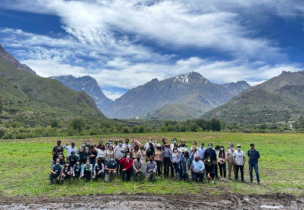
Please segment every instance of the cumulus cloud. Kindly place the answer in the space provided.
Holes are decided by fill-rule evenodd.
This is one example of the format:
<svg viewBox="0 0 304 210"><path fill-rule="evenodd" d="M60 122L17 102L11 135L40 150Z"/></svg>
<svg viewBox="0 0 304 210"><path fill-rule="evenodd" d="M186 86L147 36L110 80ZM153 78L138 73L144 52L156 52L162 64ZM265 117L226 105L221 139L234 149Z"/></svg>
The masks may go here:
<svg viewBox="0 0 304 210"><path fill-rule="evenodd" d="M261 19L266 18L271 14L285 18L292 18L298 14L303 14L304 6L297 0L289 4L282 0L277 0L274 4L273 0L231 0L228 5L221 0L161 0L157 1L149 0L92 0L80 1L50 0L13 0L2 0L0 4L2 8L59 16L62 28L67 32L61 36L39 35L18 29L4 28L0 29L0 40L4 47L8 47L21 62L27 64L40 75L45 77L57 75L70 74L77 76L89 75L97 79L101 87L107 87L104 91L110 98L115 99L124 92L110 89L111 87L129 89L143 84L154 78L163 79L192 71L199 72L208 79L216 83L235 82L239 80L245 80L253 85L277 75L284 71L301 71L301 65L293 63L288 63L287 55L278 46L276 42L257 35L258 29L252 24L243 24L253 17ZM212 52L229 57L229 60L210 57L180 55L183 50L202 52ZM266 21L256 21L262 24ZM163 51L159 49L168 49Z"/></svg>

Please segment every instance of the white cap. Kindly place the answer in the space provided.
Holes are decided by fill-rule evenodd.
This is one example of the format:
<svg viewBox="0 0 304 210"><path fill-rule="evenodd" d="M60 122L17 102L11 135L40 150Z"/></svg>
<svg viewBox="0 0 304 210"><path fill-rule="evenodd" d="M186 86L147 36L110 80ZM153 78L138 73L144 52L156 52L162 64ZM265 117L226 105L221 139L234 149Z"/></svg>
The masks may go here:
<svg viewBox="0 0 304 210"><path fill-rule="evenodd" d="M241 147L240 143L239 145L238 143L237 147Z"/></svg>

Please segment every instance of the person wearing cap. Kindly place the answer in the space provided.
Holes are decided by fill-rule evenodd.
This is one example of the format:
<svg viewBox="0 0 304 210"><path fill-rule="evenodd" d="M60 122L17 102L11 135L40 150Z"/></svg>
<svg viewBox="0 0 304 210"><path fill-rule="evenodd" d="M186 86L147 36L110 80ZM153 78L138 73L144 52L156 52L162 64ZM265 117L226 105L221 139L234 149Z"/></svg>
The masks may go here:
<svg viewBox="0 0 304 210"><path fill-rule="evenodd" d="M252 184L253 182L253 169L255 170L257 182L259 185L260 183L258 168L258 160L260 157L260 152L255 149L255 145L252 143L250 144L251 150L250 148L247 152L247 154L249 158L248 162L249 166L250 180Z"/></svg>
<svg viewBox="0 0 304 210"><path fill-rule="evenodd" d="M133 181L137 181L139 177L140 182L141 181L142 181L144 177L143 172L145 168L144 167L144 163L141 159L140 160L141 156L138 152L137 157L137 158L133 160Z"/></svg>
<svg viewBox="0 0 304 210"><path fill-rule="evenodd" d="M111 155L109 161L106 163L105 168L105 182L109 182L111 179L115 179L117 172L117 163L114 159L114 155Z"/></svg>
<svg viewBox="0 0 304 210"><path fill-rule="evenodd" d="M149 145L151 142L154 148L154 143L153 143L151 138L149 138L147 144L146 142L144 146L147 151L149 147Z"/></svg>
<svg viewBox="0 0 304 210"><path fill-rule="evenodd" d="M77 160L75 165L73 167L73 179L75 179L80 180L83 172L83 166L81 164L80 160Z"/></svg>
<svg viewBox="0 0 304 210"><path fill-rule="evenodd" d="M231 179L231 172L232 170L235 176L235 163L233 157L234 151L235 153L234 144L232 143L229 144L229 149L227 149L227 153L228 169L228 178Z"/></svg>
<svg viewBox="0 0 304 210"><path fill-rule="evenodd" d="M132 153L128 152L125 158L122 159L118 158L118 164L122 164L123 167L122 172L122 181L125 181L125 179L128 181L130 181L131 173L133 169L133 159L131 158L131 154Z"/></svg>
<svg viewBox="0 0 304 210"><path fill-rule="evenodd" d="M158 177L159 179L162 173L161 168L161 167L163 159L163 151L161 150L161 146L160 144L156 144L156 149L154 159L155 163L156 161L157 167L157 171Z"/></svg>
<svg viewBox="0 0 304 210"><path fill-rule="evenodd" d="M239 143L237 146L237 150L234 152L233 157L235 164L236 168L235 175L235 180L238 181L238 174L240 170L241 175L241 179L243 183L244 181L244 170L245 158L246 160L244 152L241 150L241 146Z"/></svg>
<svg viewBox="0 0 304 210"><path fill-rule="evenodd" d="M180 174L180 179L184 179L184 181L188 181L189 178L188 173L190 164L189 162L190 158L189 157L189 153L185 150L187 149L183 148L181 149L181 153L180 168L181 173Z"/></svg>
<svg viewBox="0 0 304 210"><path fill-rule="evenodd" d="M53 183L55 179L56 183L59 183L61 175L62 175L62 166L60 165L60 161L57 157L55 164L52 167L50 175L50 184L54 184Z"/></svg>
<svg viewBox="0 0 304 210"><path fill-rule="evenodd" d="M166 142L165 147L163 151L163 157L164 173L164 178L168 178L169 174L169 166L171 161L171 157L172 151L168 142L167 144Z"/></svg>
<svg viewBox="0 0 304 210"><path fill-rule="evenodd" d="M112 144L109 144L108 150L106 150L106 156L105 159L107 163L109 161L111 156L114 156L115 157L114 149Z"/></svg>
<svg viewBox="0 0 304 210"><path fill-rule="evenodd" d="M153 157L150 157L149 160L146 165L145 171L145 175L147 180L151 180L152 182L153 183L154 183L157 169L157 165L155 161L153 161Z"/></svg>
<svg viewBox="0 0 304 210"><path fill-rule="evenodd" d="M75 146L75 141L72 141L71 144L71 146L68 146L68 144L64 145L63 148L67 149L67 158L70 156L72 151L76 154L77 154L77 148Z"/></svg>
<svg viewBox="0 0 304 210"><path fill-rule="evenodd" d="M200 154L196 146L197 145L194 145L190 148L192 148L192 152L191 150L190 155L191 163L194 159L195 160L196 155L197 156L200 156ZM191 172L191 178L193 174L193 173L192 169Z"/></svg>
<svg viewBox="0 0 304 210"><path fill-rule="evenodd" d="M200 160L200 156L198 155L197 155L192 162L191 166L192 176L192 180L198 182L199 179L199 182L202 182L204 175L205 166L203 162Z"/></svg>
<svg viewBox="0 0 304 210"><path fill-rule="evenodd" d="M93 180L97 180L99 178L103 179L104 175L104 166L102 158L98 158L97 160L97 164L95 164L93 171L94 175L93 178Z"/></svg>
<svg viewBox="0 0 304 210"><path fill-rule="evenodd" d="M211 160L210 157L206 157L205 160L205 165L206 177L208 181L208 184L211 179L212 179L212 183L214 183L215 171L214 165L213 165Z"/></svg>
<svg viewBox="0 0 304 210"><path fill-rule="evenodd" d="M76 155L74 151L72 151L70 157L69 155L68 160L72 168L76 163L78 159L79 162L79 157Z"/></svg>

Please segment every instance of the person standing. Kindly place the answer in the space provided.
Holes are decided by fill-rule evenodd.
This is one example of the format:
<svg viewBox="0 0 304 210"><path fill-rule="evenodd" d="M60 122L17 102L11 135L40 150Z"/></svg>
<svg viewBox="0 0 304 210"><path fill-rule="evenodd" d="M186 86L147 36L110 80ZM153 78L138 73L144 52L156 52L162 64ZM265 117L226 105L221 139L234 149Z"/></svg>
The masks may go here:
<svg viewBox="0 0 304 210"><path fill-rule="evenodd" d="M72 143L71 141L71 146L68 146L68 144L64 145L63 148L67 149L67 160L71 154L71 152L75 152L73 153L77 154L77 148L75 146L75 141L73 141Z"/></svg>
<svg viewBox="0 0 304 210"><path fill-rule="evenodd" d="M171 160L174 170L174 175L175 175L174 179L178 179L177 178L179 175L180 154L179 155L178 149L176 146L173 150L173 152L171 156Z"/></svg>
<svg viewBox="0 0 304 210"><path fill-rule="evenodd" d="M192 165L188 162L190 161L189 154L184 148L181 151L183 155L181 155L180 168L181 173L180 174L180 178L183 179L185 180L183 181L188 181L189 175L188 177L189 165Z"/></svg>
<svg viewBox="0 0 304 210"><path fill-rule="evenodd" d="M233 156L236 168L235 175L235 180L238 181L238 174L240 170L241 175L241 179L243 183L244 181L244 169L245 159L245 155L243 151L241 150L241 146L239 143L237 146L237 151L234 152Z"/></svg>
<svg viewBox="0 0 304 210"><path fill-rule="evenodd" d="M118 164L122 164L123 167L122 172L122 181L125 181L125 177L126 175L126 180L129 181L130 181L131 174L133 167L133 158L132 160L131 155L129 151L126 156L126 158L120 159L119 157L118 162Z"/></svg>
<svg viewBox="0 0 304 210"><path fill-rule="evenodd" d="M155 154L155 152L154 147L152 142L150 142L149 145L148 149L146 151L146 157L148 161L151 157L154 158Z"/></svg>
<svg viewBox="0 0 304 210"><path fill-rule="evenodd" d="M133 181L137 181L139 176L139 180L142 181L144 176L143 175L144 167L144 163L141 159L140 160L141 156L140 154L137 154L137 158L133 160Z"/></svg>
<svg viewBox="0 0 304 210"><path fill-rule="evenodd" d="M100 148L105 145L103 145L103 140L101 138L99 141L99 146L98 144L96 148L98 149L102 149Z"/></svg>
<svg viewBox="0 0 304 210"><path fill-rule="evenodd" d="M217 156L218 166L219 166L220 172L221 180L226 181L226 166L227 158L227 154L225 153L224 146L220 146L219 152Z"/></svg>
<svg viewBox="0 0 304 210"><path fill-rule="evenodd" d="M157 169L157 165L155 161L153 161L153 157L150 157L149 160L146 165L145 171L145 175L147 180L151 180L152 182L153 183L154 183Z"/></svg>
<svg viewBox="0 0 304 210"><path fill-rule="evenodd" d="M90 147L89 150L88 155L90 162L90 164L92 164L93 169L95 166L97 154L97 151L94 149L96 145L93 145L93 147Z"/></svg>
<svg viewBox="0 0 304 210"><path fill-rule="evenodd" d="M100 159L101 159L102 163L105 164L105 160L106 154L105 146L103 145L100 146L100 148L98 148L99 144L98 146L93 149L95 149L97 153L97 157L95 158Z"/></svg>
<svg viewBox="0 0 304 210"><path fill-rule="evenodd" d="M218 180L219 177L218 176L218 170L217 157L219 153L220 146L218 145L216 145L214 149L216 154L216 158L215 169L215 176Z"/></svg>
<svg viewBox="0 0 304 210"><path fill-rule="evenodd" d="M255 149L255 145L252 143L250 144L251 150L250 148L247 152L247 154L249 158L248 162L249 166L250 178L251 183L253 183L253 169L255 170L257 182L259 185L260 183L258 168L258 160L260 157L260 152Z"/></svg>
<svg viewBox="0 0 304 210"><path fill-rule="evenodd" d="M164 169L164 178L168 178L169 174L169 166L171 161L171 157L172 151L169 144L170 143L166 143L163 153L164 155L163 161Z"/></svg>
<svg viewBox="0 0 304 210"><path fill-rule="evenodd" d="M151 142L153 147L154 147L154 143L153 145L152 140L153 139L149 138L147 144L146 142L144 146L147 151L150 145Z"/></svg>
<svg viewBox="0 0 304 210"><path fill-rule="evenodd" d="M85 164L88 156L88 147L87 149L85 142L84 144L83 142L82 147L79 148L78 152L81 163L81 164Z"/></svg>
<svg viewBox="0 0 304 210"><path fill-rule="evenodd" d="M118 162L118 159L122 159L124 156L125 145L124 147L123 144L122 140L119 140L118 146L115 147L114 151L114 155L116 159L116 162ZM122 164L118 164L118 170L120 175L122 175Z"/></svg>
<svg viewBox="0 0 304 210"><path fill-rule="evenodd" d="M110 144L108 148L108 150L106 150L106 158L105 159L107 163L109 161L111 156L114 156L114 149L112 144Z"/></svg>
<svg viewBox="0 0 304 210"><path fill-rule="evenodd" d="M161 167L163 159L163 151L161 150L161 146L162 145L158 144L156 146L155 156L154 159L157 164L157 170L158 178L160 178L162 172L161 171Z"/></svg>
<svg viewBox="0 0 304 210"><path fill-rule="evenodd" d="M62 152L64 148L61 146L61 140L58 140L57 142L57 146L54 146L52 152L52 156L55 152L56 153L58 147L62 148L61 149ZM54 163L55 165L55 162Z"/></svg>
<svg viewBox="0 0 304 210"><path fill-rule="evenodd" d="M200 158L203 162L205 158L204 157L205 152L206 148L204 147L204 143L201 143L201 145L198 149Z"/></svg>
<svg viewBox="0 0 304 210"><path fill-rule="evenodd" d="M234 176L235 174L235 163L233 157L234 151L235 153L234 144L232 143L229 144L229 149L227 149L228 166L228 178L231 179L231 172L233 169Z"/></svg>
<svg viewBox="0 0 304 210"><path fill-rule="evenodd" d="M185 139L184 141L182 138L181 143L178 147L180 151L182 148L185 148L187 152L188 150L188 148L186 144L185 143Z"/></svg>
<svg viewBox="0 0 304 210"><path fill-rule="evenodd" d="M125 144L122 145L126 148L127 147L131 149L132 149L132 145L130 144L129 143L129 139L125 139Z"/></svg>

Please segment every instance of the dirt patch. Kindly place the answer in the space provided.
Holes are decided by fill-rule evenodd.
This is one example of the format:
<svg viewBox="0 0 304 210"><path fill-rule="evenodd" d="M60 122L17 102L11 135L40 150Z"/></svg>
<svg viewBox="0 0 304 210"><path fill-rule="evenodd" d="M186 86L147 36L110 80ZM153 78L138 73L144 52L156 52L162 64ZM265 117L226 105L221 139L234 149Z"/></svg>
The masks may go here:
<svg viewBox="0 0 304 210"><path fill-rule="evenodd" d="M304 198L297 198L293 196L285 194L259 195L241 195L235 194L213 195L202 194L196 195L187 195L183 194L179 195L157 195L153 194L119 195L115 194L113 195L100 195L76 196L53 198L41 197L37 198L23 197L2 197L0 200L0 209L80 209L160 209L222 209L271 209L289 209L291 210L304 209Z"/></svg>

